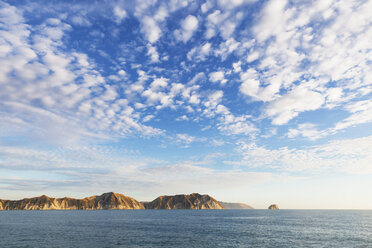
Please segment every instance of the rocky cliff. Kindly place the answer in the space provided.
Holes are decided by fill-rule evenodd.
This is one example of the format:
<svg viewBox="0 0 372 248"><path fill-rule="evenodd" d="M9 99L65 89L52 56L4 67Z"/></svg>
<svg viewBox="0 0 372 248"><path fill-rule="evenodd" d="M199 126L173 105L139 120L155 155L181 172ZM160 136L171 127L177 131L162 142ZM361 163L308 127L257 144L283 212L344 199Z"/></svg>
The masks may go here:
<svg viewBox="0 0 372 248"><path fill-rule="evenodd" d="M254 208L249 205L242 203L236 203L220 202L222 201L218 202L226 209L252 209Z"/></svg>
<svg viewBox="0 0 372 248"><path fill-rule="evenodd" d="M161 196L150 202L143 203L146 209L224 209L222 205L216 200L208 195L201 195L197 193L192 193L194 194L186 195L162 196Z"/></svg>
<svg viewBox="0 0 372 248"><path fill-rule="evenodd" d="M277 210L280 208L275 204L273 204L269 206L268 209L273 210Z"/></svg>
<svg viewBox="0 0 372 248"><path fill-rule="evenodd" d="M105 193L99 196L92 196L81 199L67 198L69 197L59 198L53 198L43 195L39 197L27 198L20 200L0 200L0 210L85 210L108 209L224 209L224 207L216 200L208 195L202 195L195 193L188 195L162 196L158 197L154 201L141 203L130 197L118 193L108 192L110 193Z"/></svg>
<svg viewBox="0 0 372 248"><path fill-rule="evenodd" d="M14 201L10 200L0 200L0 210L75 210L111 209L144 209L144 205L132 198L121 194L111 192L109 193L105 193L99 196L94 196L88 197L81 199L77 199L65 197L63 198L51 198L45 195L39 197L29 198Z"/></svg>

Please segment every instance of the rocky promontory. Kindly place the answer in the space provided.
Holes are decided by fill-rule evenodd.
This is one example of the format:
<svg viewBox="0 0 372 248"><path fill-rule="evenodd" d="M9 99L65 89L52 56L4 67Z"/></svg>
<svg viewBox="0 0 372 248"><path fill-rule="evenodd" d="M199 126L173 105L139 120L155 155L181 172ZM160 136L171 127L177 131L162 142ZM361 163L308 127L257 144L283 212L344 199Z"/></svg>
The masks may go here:
<svg viewBox="0 0 372 248"><path fill-rule="evenodd" d="M119 193L108 192L110 193L105 193L99 196L94 196L88 197L81 199L77 199L65 197L63 198L52 198L45 195L38 197L31 198L27 198L20 200L0 200L0 210L83 210L106 209L144 209L144 205L132 198Z"/></svg>
<svg viewBox="0 0 372 248"><path fill-rule="evenodd" d="M216 200L208 195L201 195L197 193L193 193L188 195L183 194L181 195L165 196L161 196L157 198L151 202L145 202L144 205L146 209L224 209L224 207Z"/></svg>
<svg viewBox="0 0 372 248"><path fill-rule="evenodd" d="M273 204L269 206L268 209L273 210L279 210L279 207L275 204Z"/></svg>
<svg viewBox="0 0 372 248"><path fill-rule="evenodd" d="M253 209L253 207L249 205L242 203L237 203L223 202L219 201L220 204L226 209Z"/></svg>

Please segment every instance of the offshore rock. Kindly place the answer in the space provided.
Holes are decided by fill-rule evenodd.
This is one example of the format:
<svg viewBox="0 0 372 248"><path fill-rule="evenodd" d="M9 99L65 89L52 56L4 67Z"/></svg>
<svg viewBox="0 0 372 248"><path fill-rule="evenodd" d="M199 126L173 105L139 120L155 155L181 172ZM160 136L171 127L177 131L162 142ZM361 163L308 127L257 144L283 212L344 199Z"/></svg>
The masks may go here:
<svg viewBox="0 0 372 248"><path fill-rule="evenodd" d="M269 206L268 209L273 210L279 210L279 207L275 204L273 204Z"/></svg>
<svg viewBox="0 0 372 248"><path fill-rule="evenodd" d="M182 194L184 195L165 196L161 196L157 198L151 202L145 202L144 205L146 209L224 209L224 207L216 200L208 195L201 195L197 193L192 194L188 195Z"/></svg>
<svg viewBox="0 0 372 248"><path fill-rule="evenodd" d="M219 201L220 204L226 209L255 209L251 206L243 203L233 203L223 202Z"/></svg>
<svg viewBox="0 0 372 248"><path fill-rule="evenodd" d="M85 210L108 209L144 209L144 205L132 198L119 193L108 192L110 193L105 193L99 196L94 196L88 197L81 199L77 199L65 197L63 198L53 198L43 195L39 197L29 198L24 198L26 199L11 201L13 200L0 200L0 210Z"/></svg>

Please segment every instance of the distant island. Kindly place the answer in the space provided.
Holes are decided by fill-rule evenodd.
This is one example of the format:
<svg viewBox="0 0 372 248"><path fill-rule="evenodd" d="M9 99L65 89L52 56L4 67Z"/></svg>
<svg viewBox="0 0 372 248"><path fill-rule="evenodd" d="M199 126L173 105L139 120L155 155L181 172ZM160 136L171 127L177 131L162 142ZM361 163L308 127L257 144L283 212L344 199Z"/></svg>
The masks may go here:
<svg viewBox="0 0 372 248"><path fill-rule="evenodd" d="M219 201L220 204L226 209L255 209L251 206L243 203L233 203L223 202Z"/></svg>
<svg viewBox="0 0 372 248"><path fill-rule="evenodd" d="M11 201L13 200L0 200L0 210L84 210L107 209L144 209L144 205L132 198L118 193L108 192L110 193L105 193L99 196L94 196L88 197L81 199L76 199L67 197L61 198L53 198L43 195L39 197L29 198L24 198L26 199Z"/></svg>
<svg viewBox="0 0 372 248"><path fill-rule="evenodd" d="M192 193L194 194L186 195L163 196L157 198L151 202L143 202L145 209L224 209L224 207L216 200L208 195L201 195L197 193Z"/></svg>
<svg viewBox="0 0 372 248"><path fill-rule="evenodd" d="M269 206L268 209L273 210L279 210L279 207L275 204L273 204Z"/></svg>
<svg viewBox="0 0 372 248"><path fill-rule="evenodd" d="M32 198L25 198L21 200L0 200L0 210L80 210L123 209L204 209L253 209L249 205L238 203L232 203L220 202L208 195L202 195L197 193L168 196L161 196L150 202L140 202L132 198L118 193L110 192L97 196L98 195L87 197L82 199L78 199L66 197L62 198L52 198L45 195Z"/></svg>

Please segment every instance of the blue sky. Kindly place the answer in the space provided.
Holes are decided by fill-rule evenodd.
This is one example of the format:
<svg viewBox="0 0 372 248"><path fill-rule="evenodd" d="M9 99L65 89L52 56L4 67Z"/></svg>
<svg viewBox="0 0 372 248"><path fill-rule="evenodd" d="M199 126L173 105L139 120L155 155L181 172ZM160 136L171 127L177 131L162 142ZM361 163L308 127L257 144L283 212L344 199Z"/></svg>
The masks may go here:
<svg viewBox="0 0 372 248"><path fill-rule="evenodd" d="M335 0L303 1L272 0L268 1L241 0L191 1L174 0L170 1L137 1L15 1L0 1L0 198L16 199L43 194L80 197L111 191L123 193L141 200L151 200L159 195L197 192L210 194L220 200L247 203L263 209L274 202L285 208L372 208L372 200L365 197L371 193L372 181L372 1Z"/></svg>

